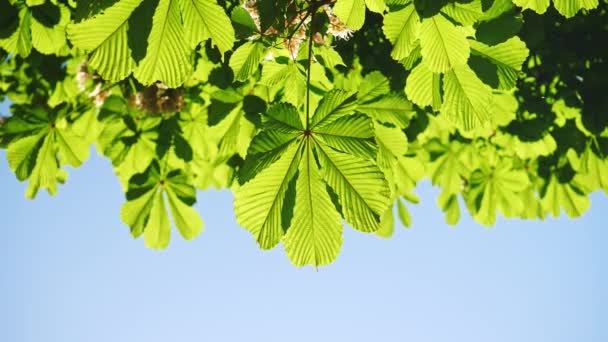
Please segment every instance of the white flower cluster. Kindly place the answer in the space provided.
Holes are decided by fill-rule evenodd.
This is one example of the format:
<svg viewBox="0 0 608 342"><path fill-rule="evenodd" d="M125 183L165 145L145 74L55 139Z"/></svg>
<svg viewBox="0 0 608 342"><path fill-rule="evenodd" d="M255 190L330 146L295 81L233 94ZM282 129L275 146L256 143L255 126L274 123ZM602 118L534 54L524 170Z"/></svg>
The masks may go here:
<svg viewBox="0 0 608 342"><path fill-rule="evenodd" d="M354 31L348 28L345 23L342 22L333 12L329 5L325 5L323 8L329 19L329 26L327 32L338 39L347 40L353 36Z"/></svg>

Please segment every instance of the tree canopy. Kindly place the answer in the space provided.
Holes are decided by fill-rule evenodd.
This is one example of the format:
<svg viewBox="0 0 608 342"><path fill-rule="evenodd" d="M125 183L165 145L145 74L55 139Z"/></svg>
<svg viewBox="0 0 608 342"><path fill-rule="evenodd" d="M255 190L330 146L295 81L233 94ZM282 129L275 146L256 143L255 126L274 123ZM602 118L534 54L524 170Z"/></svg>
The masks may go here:
<svg viewBox="0 0 608 342"><path fill-rule="evenodd" d="M329 265L341 250L343 222L358 231L391 237L397 219L408 228L414 223L407 207L420 202L414 191L418 182L426 178L442 190L436 201L448 224L457 224L463 210L483 225L493 226L499 213L506 218L543 219L548 215L578 217L590 207L589 194L599 189L608 194L608 98L604 93L608 86L608 1L602 0L333 0L0 0L0 98L11 103L10 112L0 119L0 144L17 179L28 183L25 196L33 199L42 188L53 195L68 178L66 167L78 168L89 156L92 146L111 161L126 198L119 215L134 237L142 237L148 248L167 248L173 225L184 239L194 239L203 229L203 219L193 207L198 189L227 188L235 192L234 209L238 223L250 232L262 250L282 244L294 265Z"/></svg>

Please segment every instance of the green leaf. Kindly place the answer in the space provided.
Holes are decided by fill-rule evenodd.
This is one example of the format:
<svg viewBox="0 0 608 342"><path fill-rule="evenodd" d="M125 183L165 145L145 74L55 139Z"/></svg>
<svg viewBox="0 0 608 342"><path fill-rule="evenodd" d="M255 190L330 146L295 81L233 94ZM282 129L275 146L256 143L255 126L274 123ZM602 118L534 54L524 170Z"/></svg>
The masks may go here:
<svg viewBox="0 0 608 342"><path fill-rule="evenodd" d="M279 128L287 132L291 132L294 130L303 130L304 128L297 110L294 106L286 103L280 103L274 105L268 109L266 115L273 120L266 123L267 128Z"/></svg>
<svg viewBox="0 0 608 342"><path fill-rule="evenodd" d="M490 120L492 97L492 92L489 86L485 85L468 66L460 66L447 73L444 78L444 102L441 111L447 118L465 130L470 130L474 128L482 126Z"/></svg>
<svg viewBox="0 0 608 342"><path fill-rule="evenodd" d="M18 180L23 181L27 179L31 174L33 169L36 164L36 160L40 147L45 141L45 132L39 132L38 134L22 138L12 142L8 147L7 152L7 159L10 167L15 174Z"/></svg>
<svg viewBox="0 0 608 342"><path fill-rule="evenodd" d="M311 143L307 142L304 147L304 153L300 164L296 187L296 198L292 222L284 241L287 254L291 261L297 266L302 266L308 264L316 266L326 265L332 262L338 256L342 243L342 225L340 215L335 209L323 182L313 155Z"/></svg>
<svg viewBox="0 0 608 342"><path fill-rule="evenodd" d="M144 231L144 241L147 247L155 249L164 249L169 245L171 232L170 227L171 229L167 211L164 202L163 192L160 191L155 193L154 199L150 211Z"/></svg>
<svg viewBox="0 0 608 342"><path fill-rule="evenodd" d="M242 7L235 7L231 14L231 19L233 23L236 35L238 39L243 39L248 38L252 36L259 31L256 25L248 11Z"/></svg>
<svg viewBox="0 0 608 342"><path fill-rule="evenodd" d="M475 41L470 41L472 52L474 55L478 55L490 61L496 65L499 84L499 89L508 90L514 88L523 64L527 58L529 51L524 42L517 37L513 37L505 42L492 46L488 46L482 43Z"/></svg>
<svg viewBox="0 0 608 342"><path fill-rule="evenodd" d="M375 233L376 235L387 239L393 236L394 230L394 224L395 226L393 210L392 206L390 206L386 211L381 218L380 226Z"/></svg>
<svg viewBox="0 0 608 342"><path fill-rule="evenodd" d="M440 74L431 72L423 61L413 69L407 80L405 88L405 92L408 98L414 103L423 108L429 106L438 111L442 104L441 96L441 83Z"/></svg>
<svg viewBox="0 0 608 342"><path fill-rule="evenodd" d="M322 46L313 45L313 52L316 58L319 59L322 64L327 68L334 68L337 66L346 66L340 54L333 48L329 46L321 45Z"/></svg>
<svg viewBox="0 0 608 342"><path fill-rule="evenodd" d="M446 194L447 195L460 193L463 183L462 178L467 178L466 169L460 159L460 155L462 148L459 143L453 143L448 146L443 145L435 139L430 141L429 145L437 145L438 149L440 149L441 153L429 166L429 174L433 185L439 185Z"/></svg>
<svg viewBox="0 0 608 342"><path fill-rule="evenodd" d="M2 126L2 130L13 127L14 129L18 128L20 134L14 135L8 145L7 158L10 166L20 181L29 180L29 185L26 191L26 197L34 198L40 189L47 189L52 196L57 192L57 183L65 181L67 174L59 167L63 165L80 166L84 160L88 158L89 150L89 144L84 137L80 136L74 132L72 127L63 116L66 108L62 106L57 108L57 112L40 107L31 107L25 108L30 116L23 119L18 116L11 117L6 125Z"/></svg>
<svg viewBox="0 0 608 342"><path fill-rule="evenodd" d="M365 4L370 11L373 12L382 14L386 9L387 8L386 4L384 0L365 0Z"/></svg>
<svg viewBox="0 0 608 342"><path fill-rule="evenodd" d="M454 2L448 4L441 9L441 11L460 23L466 26L474 24L483 14L481 0L474 0L467 3Z"/></svg>
<svg viewBox="0 0 608 342"><path fill-rule="evenodd" d="M76 47L91 53L89 61L90 65L97 70L99 74L109 81L114 82L121 80L128 76L135 67L135 62L131 55L131 51L129 47L127 34L129 17L143 0L121 0L101 13L78 23L67 26L67 35L72 44Z"/></svg>
<svg viewBox="0 0 608 342"><path fill-rule="evenodd" d="M30 27L31 25L31 15L27 7L23 6L19 11L19 23L16 29L16 31L9 36L0 40L0 47L11 53L13 53L25 58L30 54L32 46L32 40Z"/></svg>
<svg viewBox="0 0 608 342"><path fill-rule="evenodd" d="M47 189L50 195L55 195L57 191L57 183L61 177L60 173L59 164L56 157L56 152L52 137L49 134L44 140L37 153L36 163L32 170L29 180L28 188L26 190L26 197L32 199L35 197L39 189Z"/></svg>
<svg viewBox="0 0 608 342"><path fill-rule="evenodd" d="M334 90L326 94L326 95L321 101L314 114L311 119L311 127L324 125L345 115L353 114L356 108L356 95L350 92L339 90Z"/></svg>
<svg viewBox="0 0 608 342"><path fill-rule="evenodd" d="M40 52L44 54L68 55L70 49L67 45L66 34L66 27L70 20L70 9L62 4L54 5L50 3L46 3L45 5L37 6L31 8L33 15L33 19L31 23L32 46ZM38 11L41 17L49 17L49 12L55 10L58 14L57 22L50 27L35 17Z"/></svg>
<svg viewBox="0 0 608 342"><path fill-rule="evenodd" d="M483 21L477 26L475 36L477 41L492 46L504 42L518 33L523 25L523 18L521 14L517 14L513 11L507 11L488 21ZM512 6L511 0L507 0L508 4Z"/></svg>
<svg viewBox="0 0 608 342"><path fill-rule="evenodd" d="M201 218L192 206L196 200L196 190L189 182L188 177L182 173L175 173L167 176L166 191L169 206L173 220L182 237L187 240L191 240L200 234L203 229L203 223Z"/></svg>
<svg viewBox="0 0 608 342"><path fill-rule="evenodd" d="M608 194L608 171L608 159L603 159L593 153L591 148L587 148L583 153L580 159L580 176L584 181L585 185L592 190L599 189L603 189L604 193Z"/></svg>
<svg viewBox="0 0 608 342"><path fill-rule="evenodd" d="M464 33L448 20L440 14L423 20L420 32L420 41L422 58L431 72L444 73L458 66L464 65L468 59L470 51L469 44Z"/></svg>
<svg viewBox="0 0 608 342"><path fill-rule="evenodd" d="M404 227L408 228L412 226L412 219L410 214L407 208L402 202L402 201L398 199L397 202L398 215L400 220Z"/></svg>
<svg viewBox="0 0 608 342"><path fill-rule="evenodd" d="M365 76L358 87L358 91L357 95L359 103L365 103L374 101L390 92L390 84L388 78L384 76L381 72L377 71L373 71Z"/></svg>
<svg viewBox="0 0 608 342"><path fill-rule="evenodd" d="M534 11L539 14L541 14L545 13L550 4L550 0L513 0L513 3L518 6L522 7L522 9L530 9Z"/></svg>
<svg viewBox="0 0 608 342"><path fill-rule="evenodd" d="M505 161L501 161L494 167L484 167L473 172L470 178L470 199L474 212L474 218L479 222L485 225L494 225L496 220L496 210L499 209L504 216L508 218L518 216L521 214L524 208L524 203L519 193L530 186L527 176L523 170L514 170L509 162Z"/></svg>
<svg viewBox="0 0 608 342"><path fill-rule="evenodd" d="M222 8L217 4L216 0L180 0L181 9L185 31L185 39L190 42L190 46L194 48L201 42L210 39L218 48L223 53L232 49L235 38L235 33L230 20Z"/></svg>
<svg viewBox="0 0 608 342"><path fill-rule="evenodd" d="M121 209L121 218L130 228L133 236L137 238L143 234L146 247L157 249L165 249L170 242L171 228L165 202L165 196L168 200L168 203L175 225L183 238L189 240L197 236L203 230L203 224L199 214L191 207L196 201L196 192L193 186L189 183L187 175L180 170L173 170L169 172L161 171L158 162L153 161L144 172L134 175L129 181L128 190L126 194L127 201Z"/></svg>
<svg viewBox="0 0 608 342"><path fill-rule="evenodd" d="M230 59L229 64L235 75L235 80L242 81L246 80L257 70L260 63L265 57L267 50L263 43L250 41L242 45L235 50Z"/></svg>
<svg viewBox="0 0 608 342"><path fill-rule="evenodd" d="M7 0L2 0L0 3L0 11L3 15L0 18L0 38L6 38L13 34L16 29L18 28L20 19L19 18L19 10L11 1Z"/></svg>
<svg viewBox="0 0 608 342"><path fill-rule="evenodd" d="M401 128L405 128L414 111L412 104L407 99L400 95L392 93L376 99L376 100L357 105L357 111L363 113L380 122L394 125Z"/></svg>
<svg viewBox="0 0 608 342"><path fill-rule="evenodd" d="M416 47L420 29L421 26L419 17L413 5L408 5L402 9L387 14L384 19L383 31L387 39L392 43L393 47L391 54L392 58L396 60L400 60L409 56Z"/></svg>
<svg viewBox="0 0 608 342"><path fill-rule="evenodd" d="M347 27L353 30L359 30L363 26L365 19L365 0L337 0L333 8L333 11L337 17L338 17L345 23Z"/></svg>
<svg viewBox="0 0 608 342"><path fill-rule="evenodd" d="M262 131L254 137L251 143L245 163L239 170L239 179L242 184L255 177L257 174L276 161L300 132L283 132L277 129L268 129Z"/></svg>
<svg viewBox="0 0 608 342"><path fill-rule="evenodd" d="M334 121L315 130L315 136L318 140L339 151L351 154L362 158L374 160L376 155L376 146L374 140L374 133L372 123L369 117L362 115L351 115L344 116Z"/></svg>
<svg viewBox="0 0 608 342"><path fill-rule="evenodd" d="M579 10L583 9L590 10L596 8L600 2L597 0L554 0L554 5L558 12L567 18L573 17Z"/></svg>
<svg viewBox="0 0 608 342"><path fill-rule="evenodd" d="M527 219L545 219L545 214L535 190L533 185L526 189L520 194L525 205L521 215L522 218Z"/></svg>
<svg viewBox="0 0 608 342"><path fill-rule="evenodd" d="M378 167L371 162L351 155L335 151L318 143L317 147L323 178L338 196L341 205L344 218L353 228L365 232L373 232L378 230L381 216L385 211L389 203L390 197L390 191L382 173Z"/></svg>
<svg viewBox="0 0 608 342"><path fill-rule="evenodd" d="M444 6L448 4L449 0L412 0L415 6L417 11L422 18L427 18L432 17L438 13Z"/></svg>
<svg viewBox="0 0 608 342"><path fill-rule="evenodd" d="M424 176L424 166L415 155L406 156L408 149L408 141L403 131L397 127L390 127L376 123L375 126L375 133L378 146L378 163L390 185L393 195L397 195L410 196L410 191L416 186L416 182Z"/></svg>
<svg viewBox="0 0 608 342"><path fill-rule="evenodd" d="M286 63L278 63L274 61L269 61L263 64L262 74L259 82L269 87L277 86L278 85L282 86L288 78L295 76L294 69L296 73L298 73L297 64L290 60Z"/></svg>
<svg viewBox="0 0 608 342"><path fill-rule="evenodd" d="M292 143L282 154L280 158L262 171L254 178L235 191L235 213L239 224L251 232L262 249L270 249L276 246L283 238L282 214L285 197L289 183L296 174L301 156L300 147Z"/></svg>
<svg viewBox="0 0 608 342"><path fill-rule="evenodd" d="M374 127L377 142L380 147L388 150L393 158L398 158L405 155L407 151L408 145L407 138L401 129L397 127L389 127L382 124L375 124Z"/></svg>
<svg viewBox="0 0 608 342"><path fill-rule="evenodd" d="M192 66L191 57L192 51L188 43L184 38L184 25L183 27L178 1L176 0L160 0L153 17L151 31L147 41L148 43L145 57L140 61L138 67L134 70L134 75L143 85L149 85L157 81L161 81L170 87L175 88L179 86L189 77L192 72Z"/></svg>
<svg viewBox="0 0 608 342"><path fill-rule="evenodd" d="M446 215L446 223L450 225L456 225L460 218L460 208L458 202L458 198L456 194L451 193L448 191L442 191L437 200L437 204Z"/></svg>
<svg viewBox="0 0 608 342"><path fill-rule="evenodd" d="M553 174L541 192L541 204L545 211L556 217L560 216L561 208L563 208L567 215L572 218L580 217L590 207L590 201L583 190L575 184L571 183L560 183L555 175Z"/></svg>
<svg viewBox="0 0 608 342"><path fill-rule="evenodd" d="M62 130L58 129L54 134L58 154L61 165L69 165L73 167L79 167L84 160L88 159L89 153L89 145L83 137L76 134L70 130Z"/></svg>

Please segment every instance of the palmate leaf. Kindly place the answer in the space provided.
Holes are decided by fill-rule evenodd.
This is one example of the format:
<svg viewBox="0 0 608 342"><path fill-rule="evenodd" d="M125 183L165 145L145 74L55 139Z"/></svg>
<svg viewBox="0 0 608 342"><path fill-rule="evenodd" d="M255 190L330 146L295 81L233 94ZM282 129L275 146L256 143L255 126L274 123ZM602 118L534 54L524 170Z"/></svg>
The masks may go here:
<svg viewBox="0 0 608 342"><path fill-rule="evenodd" d="M104 79L114 82L121 80L128 76L136 66L129 47L127 34L128 28L128 20L135 9L141 4L143 0L121 0L101 13L76 24L68 25L67 30L68 37L72 44L77 47L91 53L89 63Z"/></svg>
<svg viewBox="0 0 608 342"><path fill-rule="evenodd" d="M111 160L124 188L128 188L128 180L135 174L144 172L157 155L158 128L161 122L160 118L156 117L134 120L141 113L131 113L124 99L117 96L110 96L100 110L100 119L102 127L97 138L97 143L99 151Z"/></svg>
<svg viewBox="0 0 608 342"><path fill-rule="evenodd" d="M338 254L341 243L341 230L340 215L356 229L371 233L379 228L381 215L387 208L390 192L383 175L374 162L375 150L371 120L366 116L354 113L356 96L348 92L335 90L326 94L315 111L311 121L310 130L306 129L296 108L287 104L276 104L268 109L263 129L253 140L244 166L244 170L258 170L257 174L247 173L244 183L236 192L235 207L238 222L252 233L261 247L267 249L274 247L284 238L286 250L293 263L300 266L306 264L321 265L330 263ZM291 203L296 203L291 211Z"/></svg>
<svg viewBox="0 0 608 342"><path fill-rule="evenodd" d="M145 57L140 61L138 67L134 70L134 75L143 85L149 85L160 80L170 87L174 88L179 86L189 77L192 72L192 67L191 58L192 50L186 40L184 40L184 32L178 0L160 0L154 14Z"/></svg>
<svg viewBox="0 0 608 342"><path fill-rule="evenodd" d="M170 225L165 199L167 199L172 218L176 227L184 239L189 240L197 236L203 230L203 223L199 215L192 207L196 200L196 191L193 186L189 184L187 176L180 170L173 170L169 172L161 171L158 162L153 161L144 172L134 175L130 180L126 196L127 201L121 209L121 218L131 229L132 235L137 238L143 233L146 246L156 249L163 249L168 246L170 239Z"/></svg>
<svg viewBox="0 0 608 342"><path fill-rule="evenodd" d="M525 172L521 170L514 170L510 162L502 159L494 168L487 165L473 172L469 178L470 186L470 191L467 197L469 201L469 206L474 214L474 218L479 222L485 225L493 225L496 220L496 210L499 209L504 216L508 218L517 216L521 214L524 208L524 203L519 193L528 188L530 184L527 176Z"/></svg>
<svg viewBox="0 0 608 342"><path fill-rule="evenodd" d="M67 55L70 49L67 45L65 30L70 20L70 12L69 8L62 4L47 2L28 2L27 5L16 3L17 8L13 7L9 4L3 5L3 10L13 12L4 14L10 17L2 20L2 24L8 26L2 28L0 46L10 52L21 56L26 57L30 54L32 46L41 53L48 54ZM4 30L10 31L13 27L15 31L8 35ZM5 9L4 6L11 6Z"/></svg>
<svg viewBox="0 0 608 342"><path fill-rule="evenodd" d="M210 39L219 48L220 52L224 53L232 48L235 38L235 33L230 20L222 8L217 4L216 0L180 0L181 9L185 31L185 39L190 42L191 47L194 48L201 42Z"/></svg>
<svg viewBox="0 0 608 342"><path fill-rule="evenodd" d="M25 194L27 198L34 198L40 189L47 189L52 196L57 192L57 182L63 183L67 177L66 172L60 166L67 165L78 167L88 158L89 150L89 144L84 137L80 136L73 132L65 117L67 108L61 105L56 111L49 115L50 110L37 107L25 109L30 112L27 117L14 116L8 122L14 121L13 125L6 125L2 126L3 133L12 126L21 126L21 133L14 136L8 145L7 158L10 166L20 181L29 180L29 184Z"/></svg>
<svg viewBox="0 0 608 342"><path fill-rule="evenodd" d="M421 52L423 60L431 71L438 73L444 73L458 66L464 65L468 60L470 52L470 48L464 33L441 14L438 14L430 18L425 19L422 23L420 31L420 38Z"/></svg>
<svg viewBox="0 0 608 342"><path fill-rule="evenodd" d="M447 146L443 144L437 139L433 139L427 144L426 148L433 154L439 154L431 163L428 172L433 185L439 185L447 195L456 194L462 190L463 179L468 177L467 171L461 160L462 146L459 142L453 142Z"/></svg>
<svg viewBox="0 0 608 342"><path fill-rule="evenodd" d="M91 53L90 63L105 79L116 82L123 79L133 71L135 76L142 84L147 85L160 81L171 87L178 87L189 77L192 71L191 56L194 48L201 42L210 38L222 53L232 48L234 40L234 31L226 14L214 0L159 0L156 4L147 0L121 0L94 16L68 26L68 37L75 46ZM151 18L151 27L148 36L137 35L132 32L147 34L146 27ZM133 11L140 11L136 16Z"/></svg>

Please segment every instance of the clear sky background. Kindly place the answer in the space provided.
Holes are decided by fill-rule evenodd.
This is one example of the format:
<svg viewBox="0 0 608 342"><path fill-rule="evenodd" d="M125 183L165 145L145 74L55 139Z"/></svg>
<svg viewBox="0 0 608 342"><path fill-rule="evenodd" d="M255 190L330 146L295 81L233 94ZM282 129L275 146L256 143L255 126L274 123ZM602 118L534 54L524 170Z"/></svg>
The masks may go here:
<svg viewBox="0 0 608 342"><path fill-rule="evenodd" d="M319 270L292 267L281 247L269 252L260 251L250 234L236 224L232 208L232 195L226 191L199 192L197 207L205 222L205 231L196 239L187 243L174 231L169 249L161 252L145 248L142 240L133 240L118 214L124 198L109 161L94 154L79 170L71 170L68 182L53 199L43 191L34 202L23 198L26 184L18 182L8 168L4 150L0 152L0 318L0 342L255 341L340 341L593 342L608 342L608 199L603 193L593 193L591 210L580 220L552 219L543 222L499 219L495 228L480 227L465 215L457 227L448 227L434 200L439 192L424 181L418 189L423 203L411 207L415 227L408 230L399 227L390 241L346 229L342 254L335 263Z"/></svg>

